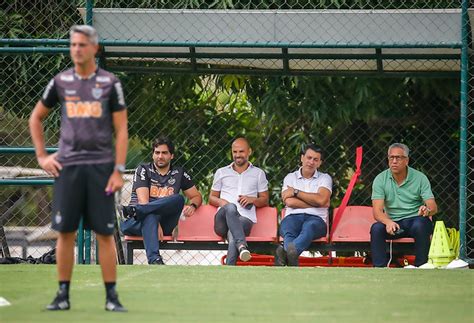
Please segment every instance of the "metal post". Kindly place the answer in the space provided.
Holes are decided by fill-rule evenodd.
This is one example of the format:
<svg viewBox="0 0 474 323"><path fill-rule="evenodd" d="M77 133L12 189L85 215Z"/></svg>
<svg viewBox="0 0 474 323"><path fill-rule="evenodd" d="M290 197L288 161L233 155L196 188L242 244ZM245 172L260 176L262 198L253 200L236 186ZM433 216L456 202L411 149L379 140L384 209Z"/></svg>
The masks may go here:
<svg viewBox="0 0 474 323"><path fill-rule="evenodd" d="M92 25L93 23L93 11L94 1L92 0L87 0L86 3L86 24L88 25Z"/></svg>
<svg viewBox="0 0 474 323"><path fill-rule="evenodd" d="M459 218L460 240L460 258L466 259L467 255L466 234L466 216L467 172L467 112L468 90L468 25L468 0L462 0L462 39L461 62L461 66L460 119L460 147L459 200Z"/></svg>
<svg viewBox="0 0 474 323"><path fill-rule="evenodd" d="M81 218L81 221L80 221L77 233L77 264L83 264L84 262L84 234L83 225L83 221Z"/></svg>
<svg viewBox="0 0 474 323"><path fill-rule="evenodd" d="M91 262L91 231L89 230L84 230L84 263L86 264L90 264Z"/></svg>

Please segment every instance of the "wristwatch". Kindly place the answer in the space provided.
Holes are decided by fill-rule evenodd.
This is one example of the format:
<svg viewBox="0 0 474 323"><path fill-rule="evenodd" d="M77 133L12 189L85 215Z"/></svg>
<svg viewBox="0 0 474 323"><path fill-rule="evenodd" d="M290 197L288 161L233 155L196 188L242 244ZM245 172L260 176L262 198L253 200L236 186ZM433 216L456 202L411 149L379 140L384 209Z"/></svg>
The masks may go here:
<svg viewBox="0 0 474 323"><path fill-rule="evenodd" d="M116 170L121 174L125 173L126 170L125 165L121 164L117 164L117 166L116 164L114 170Z"/></svg>
<svg viewBox="0 0 474 323"><path fill-rule="evenodd" d="M297 196L300 191L301 190L295 189L294 188L293 197L297 197Z"/></svg>

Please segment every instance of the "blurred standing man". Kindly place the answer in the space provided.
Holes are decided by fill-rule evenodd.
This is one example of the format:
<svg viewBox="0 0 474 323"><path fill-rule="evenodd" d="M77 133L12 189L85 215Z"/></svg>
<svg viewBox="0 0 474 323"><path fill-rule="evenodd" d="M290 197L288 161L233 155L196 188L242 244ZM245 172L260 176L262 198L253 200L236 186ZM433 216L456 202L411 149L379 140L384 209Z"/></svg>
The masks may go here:
<svg viewBox="0 0 474 323"><path fill-rule="evenodd" d="M121 83L114 75L97 67L95 61L95 56L99 48L97 31L92 27L85 25L76 25L70 29L70 55L75 67L58 74L48 84L41 99L36 105L30 117L29 126L39 165L48 173L55 177L53 207L52 228L59 231L56 249L59 289L53 302L45 308L49 310L66 310L70 309L69 290L74 261L74 250L76 231L82 217L85 228L95 231L100 250L99 259L106 291L106 310L120 312L127 311L120 303L115 289L116 281L116 253L113 236L114 228L114 193L122 188L128 142L127 113ZM48 155L46 151L42 123L50 111L59 102L61 106L61 123L59 149L57 153ZM115 161L113 149L113 134L115 130Z"/></svg>
<svg viewBox="0 0 474 323"><path fill-rule="evenodd" d="M408 166L409 160L409 149L405 144L395 143L388 148L388 160L389 168L378 175L373 182L372 193L373 214L376 221L371 228L371 244L372 258L374 267L386 267L389 262L386 251L386 239L396 239L404 237L411 237L415 239L415 267L427 263L430 244L430 236L433 230L432 222L429 217L437 213L437 207L428 178L422 173Z"/></svg>
<svg viewBox="0 0 474 323"><path fill-rule="evenodd" d="M257 222L256 213L256 208L267 206L269 198L268 187L268 183L265 172L248 161L252 151L246 138L237 138L232 145L232 151L233 163L217 170L214 177L209 199L209 203L219 208L215 216L214 231L220 236L228 239L228 252L226 260L226 265L235 265L238 257L243 261L248 261L251 257L250 253L248 249L245 237L249 235L253 224Z"/></svg>
<svg viewBox="0 0 474 323"><path fill-rule="evenodd" d="M300 169L287 175L283 181L282 194L282 199L286 207L286 213L280 225L280 233L284 240L284 246L278 246L276 250L275 264L279 266L299 266L299 255L308 248L313 240L327 235L328 208L332 191L332 178L328 174L317 171L323 162L323 153L321 148L313 144L309 144L302 150L300 159L302 164Z"/></svg>

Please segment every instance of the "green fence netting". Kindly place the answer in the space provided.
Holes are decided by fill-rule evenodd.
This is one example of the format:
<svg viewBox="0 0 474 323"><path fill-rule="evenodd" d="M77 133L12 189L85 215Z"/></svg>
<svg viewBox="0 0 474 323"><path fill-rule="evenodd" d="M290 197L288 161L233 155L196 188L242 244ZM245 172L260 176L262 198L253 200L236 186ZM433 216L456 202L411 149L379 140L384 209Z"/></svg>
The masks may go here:
<svg viewBox="0 0 474 323"><path fill-rule="evenodd" d="M352 205L370 205L371 182L378 173L387 167L386 150L392 142L405 142L411 149L410 164L426 173L431 181L440 211L436 218L444 220L448 227L459 227L460 106L461 1L264 1L247 0L227 1L10 1L0 6L0 147L31 147L27 118L51 77L70 66L67 47L68 29L72 24L83 23L89 7L89 17L99 31L103 46L99 61L100 65L116 73L123 83L129 112L130 143L127 164L129 171L121 202L126 203L130 193L131 174L138 164L150 160L152 139L161 134L169 135L176 143L175 163L187 168L207 201L214 170L230 162L230 144L235 137L242 135L248 137L254 151L251 161L266 171L270 184L271 204L281 208L280 191L284 176L298 167L298 152L303 144L311 141L322 145L327 153L322 171L329 172L335 181L331 207L338 207L353 172L355 148L361 144L364 149L362 173L350 201ZM2 185L0 189L0 214L11 254L39 256L54 244L55 236L50 230L51 187L43 185ZM472 209L474 192L473 181L473 76L471 67L468 109L468 152L466 250L468 258L474 258ZM43 179L47 176L39 169L33 154L6 154L0 154L0 175L2 179ZM204 251L165 251L167 263L218 264L223 253ZM58 141L59 115L56 111L48 117L45 127L47 146L55 147ZM143 253L137 252L136 264L145 260Z"/></svg>

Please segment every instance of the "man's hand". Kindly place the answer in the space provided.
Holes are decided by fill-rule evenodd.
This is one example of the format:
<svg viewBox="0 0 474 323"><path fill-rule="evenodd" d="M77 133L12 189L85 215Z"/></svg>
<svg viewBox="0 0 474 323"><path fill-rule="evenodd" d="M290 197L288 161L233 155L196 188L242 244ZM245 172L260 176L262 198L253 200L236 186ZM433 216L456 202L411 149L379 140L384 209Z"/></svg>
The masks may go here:
<svg viewBox="0 0 474 323"><path fill-rule="evenodd" d="M256 197L252 197L243 195L239 195L238 201L239 203L242 207L246 208L250 205L255 203L254 202L256 199Z"/></svg>
<svg viewBox="0 0 474 323"><path fill-rule="evenodd" d="M43 170L44 170L49 174L55 177L59 177L59 173L62 169L62 165L56 160L57 153L53 153L53 154L42 156L37 158L38 162L38 163Z"/></svg>
<svg viewBox="0 0 474 323"><path fill-rule="evenodd" d="M418 215L425 217L425 216L429 216L430 212L431 212L430 208L429 208L425 205L421 205L423 206L420 206L418 213Z"/></svg>
<svg viewBox="0 0 474 323"><path fill-rule="evenodd" d="M194 215L196 209L195 208L193 205L185 205L182 212L185 217L190 217Z"/></svg>
<svg viewBox="0 0 474 323"><path fill-rule="evenodd" d="M114 171L110 177L108 181L107 185L105 189L106 194L110 194L114 193L122 188L124 184L124 182L121 175L118 171Z"/></svg>
<svg viewBox="0 0 474 323"><path fill-rule="evenodd" d="M288 188L284 191L282 193L282 199L284 203L287 198L291 198L294 197L294 188L290 186L288 186Z"/></svg>
<svg viewBox="0 0 474 323"><path fill-rule="evenodd" d="M398 230L400 227L396 222L392 221L391 221L386 224L386 232L391 235L394 235L394 232Z"/></svg>

